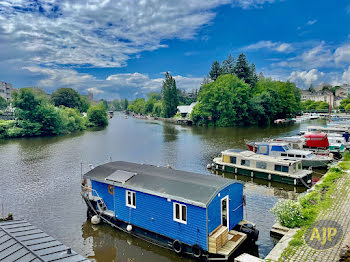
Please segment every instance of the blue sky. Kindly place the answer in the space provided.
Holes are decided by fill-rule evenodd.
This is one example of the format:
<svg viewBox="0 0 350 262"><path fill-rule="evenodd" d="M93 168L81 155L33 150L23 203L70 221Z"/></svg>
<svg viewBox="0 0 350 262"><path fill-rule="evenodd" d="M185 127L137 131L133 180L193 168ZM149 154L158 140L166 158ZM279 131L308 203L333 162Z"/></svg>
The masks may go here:
<svg viewBox="0 0 350 262"><path fill-rule="evenodd" d="M311 84L327 83L336 84L350 83L350 2L345 0L330 1L322 0L190 0L168 1L154 0L150 1L122 0L118 1L98 0L48 0L34 1L12 0L0 0L0 80L13 83L14 87L37 86L50 93L60 87L71 87L82 93L93 92L96 98L129 98L142 97L149 92L160 90L165 71L170 71L175 78L179 88L190 90L199 87L202 80L207 74L213 61L225 59L230 53L235 57L243 51L250 61L255 63L258 71L273 79L294 81L299 88L306 88Z"/></svg>

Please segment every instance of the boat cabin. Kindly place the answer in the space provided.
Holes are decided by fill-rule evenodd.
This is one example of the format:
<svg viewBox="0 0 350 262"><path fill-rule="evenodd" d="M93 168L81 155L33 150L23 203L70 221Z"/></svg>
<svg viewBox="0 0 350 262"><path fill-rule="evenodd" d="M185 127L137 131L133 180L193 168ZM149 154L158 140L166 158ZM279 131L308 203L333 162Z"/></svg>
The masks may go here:
<svg viewBox="0 0 350 262"><path fill-rule="evenodd" d="M312 133L304 135L306 142L305 143L306 147L319 148L327 148L329 147L329 143L328 139L327 134L321 133Z"/></svg>
<svg viewBox="0 0 350 262"><path fill-rule="evenodd" d="M296 174L297 172L302 170L302 164L301 160L297 160L277 158L261 155L255 153L250 151L237 152L228 150L222 152L222 162L232 164L238 167L244 167L250 169L254 169L265 170L270 173L282 174Z"/></svg>
<svg viewBox="0 0 350 262"><path fill-rule="evenodd" d="M340 134L345 138L346 142L348 142L350 137L349 128L347 127L339 127L341 126L333 127L331 126L327 127L317 126L308 126L307 129L306 133L317 133L336 134Z"/></svg>
<svg viewBox="0 0 350 262"><path fill-rule="evenodd" d="M311 151L300 150L292 149L289 147L288 143L272 142L268 143L262 142L260 143L256 143L257 150L256 153L264 155L268 155L278 157L301 158L307 158L313 155Z"/></svg>
<svg viewBox="0 0 350 262"><path fill-rule="evenodd" d="M214 175L205 175L149 165L118 161L108 163L98 166L85 174L84 179L91 181L92 198L106 204L102 214L108 215L115 225L139 236L149 239L167 247L172 246L175 251L180 253L181 249L195 247L205 252L220 254L227 256L235 249L231 246L235 243L227 240L232 239L233 230L243 219L243 184L231 179L227 179ZM244 241L244 234L239 237Z"/></svg>

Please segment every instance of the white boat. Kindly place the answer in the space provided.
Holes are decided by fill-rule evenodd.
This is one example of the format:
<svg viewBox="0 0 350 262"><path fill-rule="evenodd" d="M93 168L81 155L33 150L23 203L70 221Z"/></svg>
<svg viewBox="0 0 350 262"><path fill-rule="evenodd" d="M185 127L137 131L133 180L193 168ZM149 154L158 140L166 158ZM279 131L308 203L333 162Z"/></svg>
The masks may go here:
<svg viewBox="0 0 350 262"><path fill-rule="evenodd" d="M213 161L213 168L219 170L235 173L251 177L259 178L288 184L306 186L310 185L312 181L312 170L302 170L302 161L298 160L279 158L259 154L249 151L238 152L235 150L226 150L222 152L221 157L215 158Z"/></svg>
<svg viewBox="0 0 350 262"><path fill-rule="evenodd" d="M282 157L285 159L293 159L302 160L303 167L327 167L329 163L334 159L328 156L316 155L311 151L303 150L291 149L288 143L282 142L247 142L247 145L250 150L259 154L275 157Z"/></svg>

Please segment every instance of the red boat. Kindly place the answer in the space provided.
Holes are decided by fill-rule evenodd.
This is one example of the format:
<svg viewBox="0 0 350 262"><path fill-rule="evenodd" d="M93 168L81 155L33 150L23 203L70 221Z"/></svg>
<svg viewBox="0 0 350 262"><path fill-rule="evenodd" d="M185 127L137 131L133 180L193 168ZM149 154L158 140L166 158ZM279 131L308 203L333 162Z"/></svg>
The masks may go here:
<svg viewBox="0 0 350 262"><path fill-rule="evenodd" d="M328 139L327 134L321 133L311 133L313 134L308 134L304 135L306 141L305 142L305 147L310 148L322 148L326 149L329 147L329 143Z"/></svg>

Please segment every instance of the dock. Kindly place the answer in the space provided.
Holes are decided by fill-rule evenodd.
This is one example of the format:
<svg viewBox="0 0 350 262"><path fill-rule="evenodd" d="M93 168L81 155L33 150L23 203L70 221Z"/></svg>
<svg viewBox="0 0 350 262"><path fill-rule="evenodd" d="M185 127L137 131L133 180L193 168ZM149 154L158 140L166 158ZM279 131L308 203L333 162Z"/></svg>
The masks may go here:
<svg viewBox="0 0 350 262"><path fill-rule="evenodd" d="M0 261L5 262L10 262L14 261L23 262L27 262L31 261L36 262L49 262L53 261L62 262L88 262L89 260L42 231L24 220L7 220L9 221L0 222Z"/></svg>

